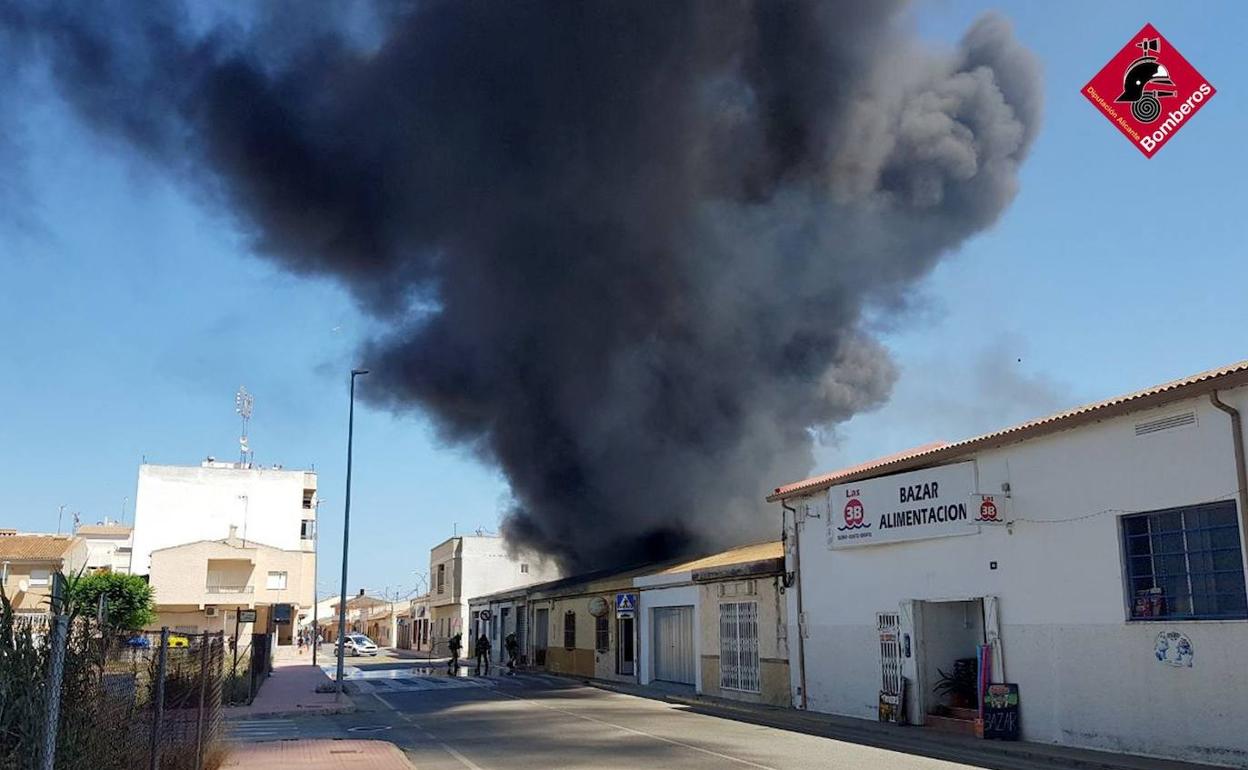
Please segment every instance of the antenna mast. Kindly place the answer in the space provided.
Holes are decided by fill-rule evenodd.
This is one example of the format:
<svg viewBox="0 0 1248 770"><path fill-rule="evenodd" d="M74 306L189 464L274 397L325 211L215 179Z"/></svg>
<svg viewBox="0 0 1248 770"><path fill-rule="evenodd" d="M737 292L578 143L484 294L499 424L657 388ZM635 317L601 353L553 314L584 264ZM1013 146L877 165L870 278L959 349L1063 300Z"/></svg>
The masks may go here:
<svg viewBox="0 0 1248 770"><path fill-rule="evenodd" d="M236 413L241 417L242 425L240 439L240 462L243 467L249 467L253 453L249 446L248 439L248 427L253 407L254 399L244 386L240 386L235 398Z"/></svg>

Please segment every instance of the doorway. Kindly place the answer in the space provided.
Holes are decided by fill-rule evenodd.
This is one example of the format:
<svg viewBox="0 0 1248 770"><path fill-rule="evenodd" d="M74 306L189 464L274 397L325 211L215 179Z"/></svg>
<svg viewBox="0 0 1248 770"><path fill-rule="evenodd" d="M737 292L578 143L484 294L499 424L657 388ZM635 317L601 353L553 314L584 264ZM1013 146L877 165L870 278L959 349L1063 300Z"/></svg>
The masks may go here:
<svg viewBox="0 0 1248 770"><path fill-rule="evenodd" d="M966 600L917 602L919 610L915 618L918 653L916 663L916 698L920 716L925 724L947 727L950 720L973 723L978 707L978 672L976 660L979 646L986 643L984 607L983 598Z"/></svg>
<svg viewBox="0 0 1248 770"><path fill-rule="evenodd" d="M696 683L693 633L693 606L688 606L653 608L654 640L654 679L674 683L692 685Z"/></svg>
<svg viewBox="0 0 1248 770"><path fill-rule="evenodd" d="M549 622L549 608L536 609L534 625L534 651L535 665L540 667L546 665L546 656L548 644Z"/></svg>
<svg viewBox="0 0 1248 770"><path fill-rule="evenodd" d="M629 676L635 676L635 652L634 617L622 617L617 619L617 674Z"/></svg>

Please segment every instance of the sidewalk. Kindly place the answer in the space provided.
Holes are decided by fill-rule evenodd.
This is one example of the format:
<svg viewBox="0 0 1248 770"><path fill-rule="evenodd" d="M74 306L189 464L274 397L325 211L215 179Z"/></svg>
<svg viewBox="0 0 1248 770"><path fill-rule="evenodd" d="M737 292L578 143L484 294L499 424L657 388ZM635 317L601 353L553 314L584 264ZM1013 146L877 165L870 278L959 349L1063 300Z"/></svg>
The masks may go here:
<svg viewBox="0 0 1248 770"><path fill-rule="evenodd" d="M1219 766L1023 741L1013 742L989 741L969 736L935 732L918 727L903 726L867 720L695 695L674 694L636 685L580 678L558 677L629 695L680 704L699 713L870 746L951 761L974 762L989 767L1029 767L1078 768L1084 770L1209 770Z"/></svg>
<svg viewBox="0 0 1248 770"><path fill-rule="evenodd" d="M261 743L231 747L221 767L251 770L353 770L364 768L371 770L414 770L414 767L394 744L384 741L315 739Z"/></svg>
<svg viewBox="0 0 1248 770"><path fill-rule="evenodd" d="M341 701L335 701L335 693L316 693L317 686L331 682L318 666L296 660L277 661L271 674L264 682L251 705L226 707L226 717L232 719L306 713L346 713L354 710L354 706L345 695Z"/></svg>

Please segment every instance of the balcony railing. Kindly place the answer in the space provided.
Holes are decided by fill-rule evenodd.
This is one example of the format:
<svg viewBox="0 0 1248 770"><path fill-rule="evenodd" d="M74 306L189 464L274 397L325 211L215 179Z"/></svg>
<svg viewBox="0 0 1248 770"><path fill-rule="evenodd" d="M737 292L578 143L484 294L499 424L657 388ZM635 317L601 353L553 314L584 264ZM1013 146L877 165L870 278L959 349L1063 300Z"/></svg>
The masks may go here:
<svg viewBox="0 0 1248 770"><path fill-rule="evenodd" d="M254 593L254 585L207 585L206 592L210 594L247 594Z"/></svg>

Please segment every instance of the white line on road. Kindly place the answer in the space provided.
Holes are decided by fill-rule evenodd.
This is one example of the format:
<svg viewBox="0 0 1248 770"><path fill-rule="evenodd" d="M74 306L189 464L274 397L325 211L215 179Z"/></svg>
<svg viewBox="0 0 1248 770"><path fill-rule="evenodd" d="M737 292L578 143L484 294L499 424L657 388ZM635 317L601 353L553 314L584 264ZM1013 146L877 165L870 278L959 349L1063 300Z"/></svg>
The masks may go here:
<svg viewBox="0 0 1248 770"><path fill-rule="evenodd" d="M762 770L777 770L774 768L679 741L581 714L527 699L504 692L496 691L501 695L587 721L615 728L619 730L631 733L685 748L719 758Z"/></svg>
<svg viewBox="0 0 1248 770"><path fill-rule="evenodd" d="M431 740L436 741L443 750L470 770L485 770L473 762L446 743L438 740L432 733L419 725L406 714L393 705L389 703L378 693L375 692L371 695L385 706L396 713L400 718L408 722L418 729Z"/></svg>

